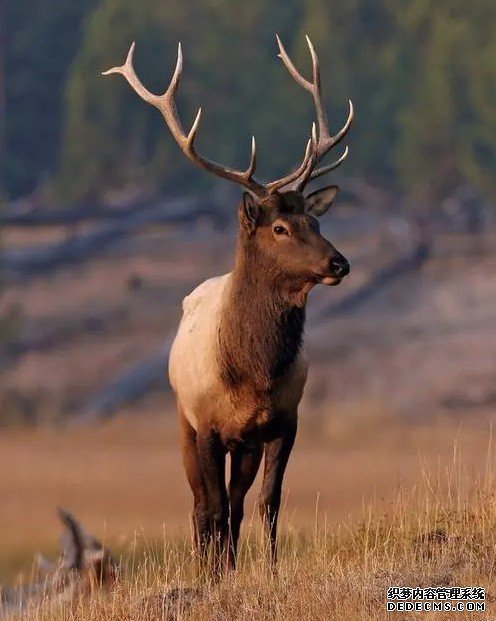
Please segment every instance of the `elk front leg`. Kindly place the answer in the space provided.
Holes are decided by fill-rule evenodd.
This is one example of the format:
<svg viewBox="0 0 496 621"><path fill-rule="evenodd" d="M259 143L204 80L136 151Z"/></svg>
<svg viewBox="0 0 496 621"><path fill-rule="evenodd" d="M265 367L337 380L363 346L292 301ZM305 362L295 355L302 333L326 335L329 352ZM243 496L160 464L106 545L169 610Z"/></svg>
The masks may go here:
<svg viewBox="0 0 496 621"><path fill-rule="evenodd" d="M289 420L285 421L278 434L274 439L266 442L265 451L264 476L260 500L260 512L266 527L269 539L269 558L271 566L275 567L277 559L277 527L281 498L282 485L285 471L291 451L293 447L297 429L297 419L296 414Z"/></svg>
<svg viewBox="0 0 496 621"><path fill-rule="evenodd" d="M183 463L187 478L193 494L194 502L192 517L194 541L198 556L201 570L205 567L208 555L208 547L211 537L210 518L208 510L208 503L207 492L200 464L196 443L196 432L184 415L180 412L180 425Z"/></svg>
<svg viewBox="0 0 496 621"><path fill-rule="evenodd" d="M260 444L249 449L245 448L241 445L232 451L231 456L231 474L229 486L230 516L230 535L228 560L229 568L234 569L236 564L236 557L240 528L244 513L244 500L247 493L253 483L259 468L263 451L263 446L261 442Z"/></svg>
<svg viewBox="0 0 496 621"><path fill-rule="evenodd" d="M227 450L222 443L218 434L209 429L198 431L196 441L198 455L207 494L208 511L211 531L213 538L213 560L216 577L220 577L227 566L226 547L228 532L228 521L229 507L225 479L225 459Z"/></svg>

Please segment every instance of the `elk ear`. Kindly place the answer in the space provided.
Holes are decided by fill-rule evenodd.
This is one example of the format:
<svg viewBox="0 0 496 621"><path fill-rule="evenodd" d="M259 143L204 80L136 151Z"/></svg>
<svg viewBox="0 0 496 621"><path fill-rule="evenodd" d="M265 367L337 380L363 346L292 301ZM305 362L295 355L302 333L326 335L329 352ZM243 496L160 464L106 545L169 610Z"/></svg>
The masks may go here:
<svg viewBox="0 0 496 621"><path fill-rule="evenodd" d="M239 212L239 219L242 226L251 232L255 229L259 213L259 206L255 197L248 192L244 192Z"/></svg>
<svg viewBox="0 0 496 621"><path fill-rule="evenodd" d="M306 204L305 206L306 212L317 217L324 215L328 210L339 192L339 187L334 185L323 188L312 193L305 198Z"/></svg>

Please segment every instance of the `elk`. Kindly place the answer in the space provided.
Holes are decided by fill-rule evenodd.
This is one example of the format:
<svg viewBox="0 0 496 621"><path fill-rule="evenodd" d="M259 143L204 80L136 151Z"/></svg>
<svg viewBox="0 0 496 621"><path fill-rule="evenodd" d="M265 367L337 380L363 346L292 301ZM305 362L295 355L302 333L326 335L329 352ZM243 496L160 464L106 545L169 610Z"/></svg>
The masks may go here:
<svg viewBox="0 0 496 621"><path fill-rule="evenodd" d="M313 78L310 82L298 72L278 36L279 56L295 81L313 97L318 125L313 124L302 162L297 168L279 179L264 184L254 178L257 158L254 137L248 167L244 171L222 166L197 152L195 145L201 114L200 108L188 134L184 132L174 100L184 66L180 43L174 74L165 93L157 96L146 89L135 72L133 65L134 42L124 64L103 74L121 74L140 97L159 110L179 147L190 160L205 170L242 186L245 190L238 208L238 229L235 265L230 273L207 280L184 299L182 319L169 355L169 378L176 396L185 471L195 500L192 514L196 547L203 562L207 561L210 542L214 566L218 575L235 566L237 545L243 516L245 496L254 480L264 454L264 474L260 500L260 511L268 533L270 565L275 567L278 516L283 478L297 431L298 408L306 381L308 366L303 344L306 302L310 290L317 284L336 285L350 272L349 263L320 232L317 218L327 212L338 192L335 184L310 193L304 192L308 183L337 168L348 156L348 147L334 163L321 165L323 159L346 135L353 121L354 109L350 100L348 117L343 127L333 136L330 132L322 99L319 60L310 39L306 38L312 61ZM225 482L226 457L229 452L231 462L229 487Z"/></svg>
<svg viewBox="0 0 496 621"><path fill-rule="evenodd" d="M72 602L80 596L93 593L97 589L114 583L118 575L119 567L109 551L94 537L86 533L79 522L67 511L59 509L58 514L65 530L61 543L61 555L57 562L52 563L42 557L38 558L38 565L42 575L38 582L11 588L0 588L0 617L42 605L54 605Z"/></svg>

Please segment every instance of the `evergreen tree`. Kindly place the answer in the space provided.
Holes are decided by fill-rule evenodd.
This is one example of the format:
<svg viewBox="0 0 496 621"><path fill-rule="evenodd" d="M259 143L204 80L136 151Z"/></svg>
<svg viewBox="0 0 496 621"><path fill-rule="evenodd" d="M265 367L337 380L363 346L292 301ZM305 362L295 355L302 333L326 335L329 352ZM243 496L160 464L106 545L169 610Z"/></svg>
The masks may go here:
<svg viewBox="0 0 496 621"><path fill-rule="evenodd" d="M496 48L492 31L496 22L496 6L489 0L468 5L460 0L437 2L433 0L417 0L395 4L398 20L398 28L409 59L409 78L405 85L404 101L400 113L400 130L396 148L398 173L404 188L434 201L448 194L464 179L487 191L494 191L496 166L496 111L493 103L496 92Z"/></svg>
<svg viewBox="0 0 496 621"><path fill-rule="evenodd" d="M112 187L134 182L152 189L191 187L211 183L211 179L203 173L195 171L179 152L159 114L143 104L121 79L101 78L100 69L122 63L131 41L136 40L135 66L147 87L158 92L166 87L174 69L177 40L183 41L184 72L177 98L180 117L185 127L189 127L198 106L202 105L204 112L198 138L198 147L212 158L234 166L241 166L248 162L251 133L256 133L264 174L269 176L281 168L292 165L302 152L310 129L307 124L304 136L288 131L294 120L291 116L285 117L287 86L280 88L284 78L277 59L273 23L278 22L283 30L288 30L298 16L298 10L289 2L278 11L259 0L241 6L232 2L208 0L165 6L149 0L138 5L130 0L104 0L88 20L83 45L77 58L67 88L67 121L59 189L64 198L79 200ZM297 146L297 154L284 147L274 152L273 143L282 144ZM269 151L270 158L262 157Z"/></svg>
<svg viewBox="0 0 496 621"><path fill-rule="evenodd" d="M62 120L62 101L61 96L73 57L79 45L79 32L82 19L94 0L79 0L73 3L62 0L39 0L34 4L28 0L3 0L2 31L5 113L4 142L3 149L5 156L2 166L2 184L4 194L14 197L30 192L57 168Z"/></svg>
<svg viewBox="0 0 496 621"><path fill-rule="evenodd" d="M131 186L169 192L202 187L215 181L192 167L180 153L158 112L145 105L119 77L102 78L101 71L123 62L131 41L136 40L135 66L145 85L157 93L166 87L174 70L177 41L183 41L184 73L178 96L179 115L188 129L200 104L204 110L197 145L207 156L237 167L247 163L251 133L257 135L260 178L274 177L299 162L314 114L311 98L292 81L278 59L274 34L278 32L302 73L310 74L310 59L303 34L309 33L321 59L324 92L331 128L340 127L346 115L348 97L356 104L356 122L350 135L352 150L345 171L437 201L465 180L489 194L495 190L496 145L496 38L496 4L491 0L480 0L468 5L460 0L349 0L346 4L324 0L289 0L284 3L268 3L263 0L240 3L233 0L191 0L184 2L149 0L81 0L73 4L58 0L38 0L35 10L27 0L4 0L4 25L5 119L2 191L8 198L22 195L56 173L55 191L62 202L97 200L109 189Z"/></svg>

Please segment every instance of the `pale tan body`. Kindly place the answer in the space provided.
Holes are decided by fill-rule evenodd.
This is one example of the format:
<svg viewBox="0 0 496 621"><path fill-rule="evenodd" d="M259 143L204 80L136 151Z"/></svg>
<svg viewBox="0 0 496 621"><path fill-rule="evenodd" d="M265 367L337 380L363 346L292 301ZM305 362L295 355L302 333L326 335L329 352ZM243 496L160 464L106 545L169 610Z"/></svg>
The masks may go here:
<svg viewBox="0 0 496 621"><path fill-rule="evenodd" d="M265 425L273 414L295 415L307 379L308 363L303 349L287 373L279 381L276 389L270 399L270 411L260 411L247 395L241 397L230 393L222 383L218 355L218 334L221 316L232 273L206 280L184 299L182 319L170 353L169 364L169 377L181 411L195 430L203 426L216 430L227 440L237 438L259 426Z"/></svg>

